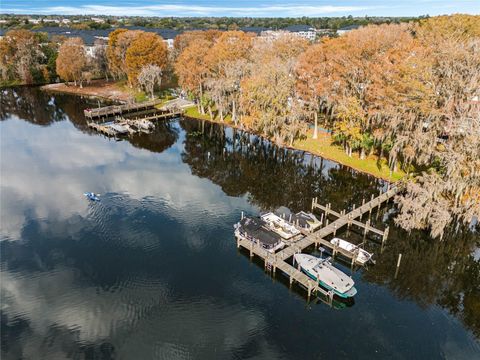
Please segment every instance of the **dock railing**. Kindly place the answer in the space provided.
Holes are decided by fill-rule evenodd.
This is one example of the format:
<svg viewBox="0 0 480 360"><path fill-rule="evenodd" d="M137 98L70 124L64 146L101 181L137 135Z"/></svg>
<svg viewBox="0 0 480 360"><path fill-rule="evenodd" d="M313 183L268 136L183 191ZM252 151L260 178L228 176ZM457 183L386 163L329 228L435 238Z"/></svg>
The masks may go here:
<svg viewBox="0 0 480 360"><path fill-rule="evenodd" d="M270 271L275 275L277 268L289 278L290 286L293 282L297 282L307 290L309 300L312 293L319 293L325 296L329 299L333 298L333 293L324 289L300 271L285 261L294 255L313 245L316 247L324 246L332 250L333 256L340 254L346 258L350 259L352 267L355 265L364 265L358 259L359 248L355 251L349 251L339 247L325 239L328 235L335 234L341 227L355 225L364 229L364 237L369 232L382 236L382 248L387 238L389 231L388 227L384 230L380 230L375 228L370 225L370 219L373 209L377 208L380 209L381 205L386 203L399 192L399 187L389 187L386 192L382 192L376 197L372 196L371 200L366 203L364 199L361 206L357 207L353 205L352 210L348 212L344 210L339 213L331 209L331 204L324 205L320 205L317 198L312 199L312 211L318 209L324 212L321 218L321 224L325 219L325 225L312 233L291 244L287 244L285 248L277 253L273 254L264 249L258 244L254 244L250 241L237 238L237 248L243 247L248 250L251 258L255 255L263 260L265 265L265 269ZM369 219L364 223L355 219L360 218L367 213L369 213ZM328 219L329 214L338 218L330 223Z"/></svg>

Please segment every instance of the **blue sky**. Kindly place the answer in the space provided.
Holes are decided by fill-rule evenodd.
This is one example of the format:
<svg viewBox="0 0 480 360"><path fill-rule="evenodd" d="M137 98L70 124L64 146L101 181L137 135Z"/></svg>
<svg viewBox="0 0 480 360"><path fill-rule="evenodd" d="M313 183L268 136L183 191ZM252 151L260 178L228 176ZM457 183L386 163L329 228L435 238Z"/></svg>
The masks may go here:
<svg viewBox="0 0 480 360"><path fill-rule="evenodd" d="M134 16L242 16L261 17L340 16L350 15L357 16L415 16L427 14L433 15L459 13L480 14L480 0L325 0L255 0L222 1L218 0L168 0L162 1L154 0L12 0L0 0L0 13L35 14L71 14Z"/></svg>

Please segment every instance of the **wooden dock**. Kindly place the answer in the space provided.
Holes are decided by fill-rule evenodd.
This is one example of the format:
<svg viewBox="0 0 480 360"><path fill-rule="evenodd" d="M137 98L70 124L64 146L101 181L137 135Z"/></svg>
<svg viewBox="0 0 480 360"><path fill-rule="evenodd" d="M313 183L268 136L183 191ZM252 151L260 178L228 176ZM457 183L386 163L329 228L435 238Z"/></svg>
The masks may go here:
<svg viewBox="0 0 480 360"><path fill-rule="evenodd" d="M105 125L99 124L92 122L88 122L87 125L89 127L104 135L111 137L117 135L117 132Z"/></svg>
<svg viewBox="0 0 480 360"><path fill-rule="evenodd" d="M325 226L295 242L289 244L282 250L274 254L267 251L258 244L242 239L237 239L237 248L242 247L249 251L251 257L256 256L264 260L265 269L269 269L275 274L277 268L288 277L291 285L294 281L302 286L308 291L308 298L314 293L323 295L328 299L331 305L333 297L333 292L321 288L319 284L285 261L294 255L313 245L316 247L323 246L332 250L333 256L340 254L350 260L352 265L363 265L356 262L358 251L350 252L333 245L324 238L331 234L335 235L338 230L345 226L349 227L353 224L364 229L364 236L370 231L382 237L382 244L385 242L389 231L388 226L384 231L371 227L369 219L365 224L356 219L367 213L371 214L374 209L387 202L398 193L399 189L397 187L393 187L375 197L367 202L363 201L361 206L357 208L354 206L351 212L343 211L339 213L331 210L329 203L325 206L318 204L317 199L312 199L312 210L319 209L325 212L321 218L322 226L325 221ZM338 218L334 221L329 223L328 214Z"/></svg>
<svg viewBox="0 0 480 360"><path fill-rule="evenodd" d="M141 111L154 108L157 105L161 104L163 100L155 100L139 103L135 103L115 105L108 106L104 107L85 109L84 112L85 117L90 119L115 116L116 115L121 115L125 113Z"/></svg>
<svg viewBox="0 0 480 360"><path fill-rule="evenodd" d="M146 115L142 117L140 116L133 117L128 118L121 116L121 114L115 116L115 120L113 124L111 123L104 123L92 121L92 120L87 122L87 126L93 129L102 134L110 137L119 135L134 134L140 132L150 132L152 129L147 130L142 128L142 126L137 126L142 122L150 122L153 120L159 120L173 118L183 115L183 110L171 110L169 111L160 111L150 116ZM114 129L115 124L126 128L127 132L125 133L120 133ZM135 115L133 112L130 116Z"/></svg>
<svg viewBox="0 0 480 360"><path fill-rule="evenodd" d="M177 110L179 111L166 111L149 116L139 117L134 117L133 119L121 118L121 120L129 121L130 120L158 120L172 118L180 116L183 114L183 111Z"/></svg>

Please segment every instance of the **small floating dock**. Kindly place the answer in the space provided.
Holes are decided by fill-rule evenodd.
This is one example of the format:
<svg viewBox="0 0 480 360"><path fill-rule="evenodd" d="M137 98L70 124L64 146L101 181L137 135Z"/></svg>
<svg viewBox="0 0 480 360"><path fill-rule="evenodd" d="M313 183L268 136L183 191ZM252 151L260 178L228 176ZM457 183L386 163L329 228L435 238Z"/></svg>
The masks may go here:
<svg viewBox="0 0 480 360"><path fill-rule="evenodd" d="M251 259L254 255L264 260L265 270L269 270L275 275L277 268L289 278L290 286L294 282L298 283L308 291L308 300L312 294L322 295L327 298L328 302L331 306L333 299L333 292L325 290L314 281L286 261L294 255L313 245L317 248L321 246L328 248L332 251L333 256L340 254L344 257L350 260L352 267L355 265L364 265L356 261L358 250L352 252L338 247L324 238L331 234L335 235L338 230L346 225L349 229L353 224L362 228L365 236L369 231L381 236L382 240L382 247L388 236L389 230L388 226L385 230L376 229L370 225L370 219L364 223L360 220L364 214L368 213L370 218L373 210L377 208L380 209L381 205L386 203L399 192L398 187L389 187L386 192L382 192L376 197L372 196L371 200L367 202L364 199L359 207L352 205L352 210L348 212L345 210L339 213L332 210L330 204L324 205L319 205L316 198L312 199L312 211L318 209L323 211L320 220L321 226L317 230L294 242L287 243L284 249L276 253L272 253L261 247L258 243L254 243L245 239L237 238L237 248L243 248L249 251ZM338 219L329 223L329 215L336 217Z"/></svg>

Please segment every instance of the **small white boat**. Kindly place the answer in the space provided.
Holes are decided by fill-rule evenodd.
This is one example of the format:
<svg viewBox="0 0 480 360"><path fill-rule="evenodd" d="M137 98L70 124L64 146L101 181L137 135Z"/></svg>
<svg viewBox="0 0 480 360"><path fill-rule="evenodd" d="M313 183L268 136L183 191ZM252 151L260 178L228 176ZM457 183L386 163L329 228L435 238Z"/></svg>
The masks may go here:
<svg viewBox="0 0 480 360"><path fill-rule="evenodd" d="M352 298L357 292L353 279L332 265L329 259L318 258L314 256L306 254L294 254L294 260L300 267L305 274L317 282L323 287L334 292L337 295L343 298Z"/></svg>
<svg viewBox="0 0 480 360"><path fill-rule="evenodd" d="M333 238L330 242L331 244L347 251L351 252L352 254L358 251L355 261L363 265L369 261L373 261L372 258L373 254L370 253L356 245L349 242L345 240L338 238Z"/></svg>
<svg viewBox="0 0 480 360"><path fill-rule="evenodd" d="M129 128L127 126L118 124L109 124L111 125L106 125L113 130L118 134L126 134L129 132Z"/></svg>
<svg viewBox="0 0 480 360"><path fill-rule="evenodd" d="M285 220L271 212L260 215L261 219L266 222L269 228L273 231L278 234L285 239L289 239L300 234L301 234L299 230Z"/></svg>

